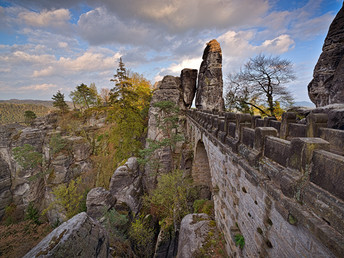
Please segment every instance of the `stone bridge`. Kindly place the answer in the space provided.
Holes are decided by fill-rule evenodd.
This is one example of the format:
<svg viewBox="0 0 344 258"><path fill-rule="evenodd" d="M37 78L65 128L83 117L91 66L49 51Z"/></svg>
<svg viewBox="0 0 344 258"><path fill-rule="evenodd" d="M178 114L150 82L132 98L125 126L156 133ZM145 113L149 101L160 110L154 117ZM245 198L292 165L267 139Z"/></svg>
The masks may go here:
<svg viewBox="0 0 344 258"><path fill-rule="evenodd" d="M192 110L186 111L186 120L187 136L193 145L194 155L192 174L195 182L200 185L207 185L211 190L215 205L216 220L225 237L227 251L234 256L249 257L342 257L344 250L344 155L344 130L327 129L327 114L309 114L306 124L296 123L296 113L283 113L282 123L272 118L261 119L257 116L220 112ZM245 246L242 250L236 247L234 237L238 233L245 238Z"/></svg>

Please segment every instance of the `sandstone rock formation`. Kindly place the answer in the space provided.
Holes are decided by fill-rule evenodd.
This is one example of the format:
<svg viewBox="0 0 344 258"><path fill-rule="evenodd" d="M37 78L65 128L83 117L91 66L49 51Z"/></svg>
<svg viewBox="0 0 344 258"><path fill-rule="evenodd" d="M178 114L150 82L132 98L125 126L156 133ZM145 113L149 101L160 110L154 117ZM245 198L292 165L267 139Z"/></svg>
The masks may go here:
<svg viewBox="0 0 344 258"><path fill-rule="evenodd" d="M57 114L50 114L45 117L37 119L33 122L31 126L25 126L17 124L4 125L0 126L0 220L4 214L4 208L12 202L15 207L19 217L24 215L24 212L29 202L35 202L40 211L48 206L55 198L51 193L52 187L62 183L66 183L92 168L92 162L90 158L92 151L91 145L85 138L78 136L60 136L66 145L63 149L55 153L52 149L50 141L53 136L64 134L57 129ZM13 156L13 149L16 147L22 147L25 143L34 147L34 150L42 155L44 165L29 169L22 168L15 160ZM63 215L51 211L47 214L50 221L54 222L57 218L62 219ZM85 131L90 127L86 124Z"/></svg>
<svg viewBox="0 0 344 258"><path fill-rule="evenodd" d="M181 84L185 108L190 108L192 104L195 94L196 90L197 70L195 69L186 69L188 68L181 70L181 77L180 75L181 80Z"/></svg>
<svg viewBox="0 0 344 258"><path fill-rule="evenodd" d="M29 258L34 257L109 257L109 241L107 233L99 223L91 218L84 212L78 214L66 222L61 225L53 231L46 237L35 247L23 257Z"/></svg>
<svg viewBox="0 0 344 258"><path fill-rule="evenodd" d="M134 157L130 157L124 165L117 168L112 177L110 183L109 189L111 193L117 200L117 205L124 203L128 206L135 215L139 210L141 205L141 195L143 194L142 175L140 174L139 167L137 160L138 159Z"/></svg>
<svg viewBox="0 0 344 258"><path fill-rule="evenodd" d="M183 219L181 223L179 239L178 247L178 251L177 258L188 258L195 257L195 255L203 245L208 234L210 229L209 223L210 221L209 216L205 214L187 214Z"/></svg>
<svg viewBox="0 0 344 258"><path fill-rule="evenodd" d="M116 202L116 198L108 191L101 187L96 187L98 188L92 188L87 195L86 203L87 209L87 213L91 218L95 219L99 219L103 216L106 211L110 210L114 206Z"/></svg>
<svg viewBox="0 0 344 258"><path fill-rule="evenodd" d="M344 8L342 7L330 26L328 33L323 46L323 51L315 67L312 81L308 84L308 91L310 99L314 102L317 107L325 106L329 104L338 103L344 103L344 46L343 42L344 38Z"/></svg>
<svg viewBox="0 0 344 258"><path fill-rule="evenodd" d="M200 67L198 78L198 85L196 95L196 100L195 104L198 109L206 110L210 110L217 109L219 112L224 110L223 90L222 67L222 53L221 48L219 43L215 39L208 42L203 54L203 60Z"/></svg>

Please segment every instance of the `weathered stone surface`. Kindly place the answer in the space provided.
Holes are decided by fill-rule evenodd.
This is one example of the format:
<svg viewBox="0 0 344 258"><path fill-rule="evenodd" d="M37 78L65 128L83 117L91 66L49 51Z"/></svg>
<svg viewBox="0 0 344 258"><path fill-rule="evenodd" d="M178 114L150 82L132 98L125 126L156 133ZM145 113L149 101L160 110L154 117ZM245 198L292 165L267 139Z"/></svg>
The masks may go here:
<svg viewBox="0 0 344 258"><path fill-rule="evenodd" d="M91 218L84 212L78 214L58 227L40 242L40 243L24 256L25 258L38 257L109 257L109 242L107 233L99 223Z"/></svg>
<svg viewBox="0 0 344 258"><path fill-rule="evenodd" d="M317 150L313 155L313 164L310 175L310 180L332 194L344 200L344 175L343 171L344 163L344 156L337 155L323 150Z"/></svg>
<svg viewBox="0 0 344 258"><path fill-rule="evenodd" d="M98 219L102 217L106 211L110 210L114 206L116 202L116 198L108 191L101 187L99 187L91 189L87 195L86 203L87 209L87 213L90 217L94 219Z"/></svg>
<svg viewBox="0 0 344 258"><path fill-rule="evenodd" d="M132 212L136 214L139 210L141 205L141 196L143 193L142 176L139 170L138 162L136 157L130 157L124 165L117 168L112 177L110 183L109 189L112 195L117 199L117 204L123 203L127 204L130 208Z"/></svg>
<svg viewBox="0 0 344 258"><path fill-rule="evenodd" d="M195 253L201 248L204 243L207 236L210 230L209 222L210 222L209 216L205 214L187 214L183 219L181 223L180 230L178 246L178 251L177 258L188 258L195 257Z"/></svg>
<svg viewBox="0 0 344 258"><path fill-rule="evenodd" d="M308 86L309 97L314 102L317 107L323 106L334 103L344 103L344 63L344 47L343 43L344 37L344 8L342 7L330 26L328 33L323 46L323 51L319 58L314 70L313 79Z"/></svg>
<svg viewBox="0 0 344 258"><path fill-rule="evenodd" d="M220 45L216 40L212 40L208 42L203 54L203 60L200 67L198 78L198 85L196 95L196 100L195 104L198 109L207 110L211 110L216 109L220 111L224 110L223 90L222 67L222 53Z"/></svg>
<svg viewBox="0 0 344 258"><path fill-rule="evenodd" d="M149 116L147 138L148 139L160 141L163 137L162 131L158 128L156 117L163 118L163 115L159 108L155 107L154 108L154 104L162 101L169 101L175 103L177 107L181 110L185 110L186 107L183 98L183 94L180 77L165 76L162 81L157 83L158 89L154 91L150 105L148 116ZM155 157L159 162L159 169L158 173L164 173L172 170L172 154L169 148L164 149L155 152ZM145 188L149 191L155 187L156 183L156 178L157 174L154 168L153 169L148 163L145 168L144 181ZM181 125L181 128L178 128L178 133L183 129ZM149 142L147 140L146 147L149 147Z"/></svg>
<svg viewBox="0 0 344 258"><path fill-rule="evenodd" d="M184 105L185 103L186 108L190 108L192 104L195 94L196 90L197 70L198 69L186 69L188 68L181 70L181 77L180 75L181 80L181 84L183 95Z"/></svg>
<svg viewBox="0 0 344 258"><path fill-rule="evenodd" d="M5 207L10 204L12 195L10 191L11 185L11 173L9 167L7 163L2 157L1 152L0 155L0 220L1 220L3 216L5 211Z"/></svg>
<svg viewBox="0 0 344 258"><path fill-rule="evenodd" d="M172 234L168 230L168 232L161 230L159 233L156 243L154 255L154 258L164 258L168 257L169 258L176 257L178 244L178 237L170 235Z"/></svg>

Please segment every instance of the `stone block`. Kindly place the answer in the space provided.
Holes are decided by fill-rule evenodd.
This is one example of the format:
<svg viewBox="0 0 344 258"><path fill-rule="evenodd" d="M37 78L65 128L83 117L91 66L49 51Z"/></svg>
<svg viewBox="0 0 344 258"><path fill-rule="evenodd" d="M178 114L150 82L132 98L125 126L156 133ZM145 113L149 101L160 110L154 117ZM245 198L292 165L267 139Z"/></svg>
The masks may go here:
<svg viewBox="0 0 344 258"><path fill-rule="evenodd" d="M325 128L319 128L319 137L329 142L330 144L330 148L331 152L334 152L340 155L344 155L344 130L340 130Z"/></svg>
<svg viewBox="0 0 344 258"><path fill-rule="evenodd" d="M288 167L299 170L302 174L306 172L309 168L312 158L314 150L320 149L329 150L330 146L328 142L320 138L293 138L291 142L290 157L288 161Z"/></svg>
<svg viewBox="0 0 344 258"><path fill-rule="evenodd" d="M296 121L296 113L294 112L286 112L282 114L282 119L280 133L280 138L285 139L286 139L289 134L289 124L291 123L295 123Z"/></svg>
<svg viewBox="0 0 344 258"><path fill-rule="evenodd" d="M328 115L324 113L311 113L306 117L307 125L307 137L319 137L319 128L323 127L327 127Z"/></svg>
<svg viewBox="0 0 344 258"><path fill-rule="evenodd" d="M344 157L322 150L317 150L319 151L315 151L312 160L312 167L310 175L310 181L318 185L331 193L336 196L344 200L344 175L343 171L344 165Z"/></svg>
<svg viewBox="0 0 344 258"><path fill-rule="evenodd" d="M242 143L246 145L248 147L253 148L253 147L255 140L255 130L247 127L248 128L243 128L242 137Z"/></svg>
<svg viewBox="0 0 344 258"><path fill-rule="evenodd" d="M263 151L264 143L266 135L267 136L273 136L277 137L277 131L275 128L269 127L259 127L255 129L254 146L255 149L260 152Z"/></svg>
<svg viewBox="0 0 344 258"><path fill-rule="evenodd" d="M271 136L267 136L265 140L264 151L264 156L274 161L283 166L286 166L288 158L289 158L291 151L291 147L290 142L285 140L281 139Z"/></svg>
<svg viewBox="0 0 344 258"><path fill-rule="evenodd" d="M291 123L289 125L289 132L287 138L298 137L306 137L307 133L307 126L303 124Z"/></svg>

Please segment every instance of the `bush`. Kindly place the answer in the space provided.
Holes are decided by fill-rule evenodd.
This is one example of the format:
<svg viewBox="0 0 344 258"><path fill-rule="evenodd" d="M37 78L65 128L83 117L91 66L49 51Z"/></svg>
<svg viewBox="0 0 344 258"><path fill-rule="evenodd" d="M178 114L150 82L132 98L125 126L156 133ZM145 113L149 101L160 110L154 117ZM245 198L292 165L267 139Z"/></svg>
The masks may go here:
<svg viewBox="0 0 344 258"><path fill-rule="evenodd" d="M151 194L144 197L144 202L146 206L150 208L151 213L159 218L161 227L167 231L173 229L175 225L179 225L183 217L192 211L189 208L188 204L190 199L194 198L196 194L195 188L191 187L192 183L192 179L183 176L183 171L179 170L175 170L175 171L161 175L158 182L156 189L153 190Z"/></svg>
<svg viewBox="0 0 344 258"><path fill-rule="evenodd" d="M30 202L26 210L25 217L26 220L30 220L36 224L39 225L42 223L39 220L39 213L38 209L34 206L33 202Z"/></svg>
<svg viewBox="0 0 344 258"><path fill-rule="evenodd" d="M128 218L125 214L121 214L118 212L113 208L105 213L106 225L112 237L114 237L118 240L123 240L127 239L127 234L126 234L128 223Z"/></svg>
<svg viewBox="0 0 344 258"><path fill-rule="evenodd" d="M60 134L56 134L51 137L49 144L51 151L52 155L53 155L60 152L61 151L65 148L67 144L63 138L62 138Z"/></svg>
<svg viewBox="0 0 344 258"><path fill-rule="evenodd" d="M154 238L155 236L154 229L150 227L149 223L149 219L147 215L145 218L143 214L136 219L132 222L129 232L129 235L134 244L135 245L137 254L141 257L150 257L152 254L154 246Z"/></svg>
<svg viewBox="0 0 344 258"><path fill-rule="evenodd" d="M234 237L235 242L236 246L239 246L241 250L242 249L243 249L245 244L245 240L243 235L241 234L236 234Z"/></svg>
<svg viewBox="0 0 344 258"><path fill-rule="evenodd" d="M194 212L195 213L204 213L212 217L214 217L214 206L213 201L205 199L198 199L200 200L195 200L193 204Z"/></svg>
<svg viewBox="0 0 344 258"><path fill-rule="evenodd" d="M66 184L61 184L54 188L52 192L56 198L56 200L49 205L42 213L43 216L46 212L47 212L52 209L57 208L66 215L67 219L69 219L78 213L82 204L82 200L84 196L83 192L79 192L78 186L81 182L81 178L75 180L71 180L68 185Z"/></svg>

